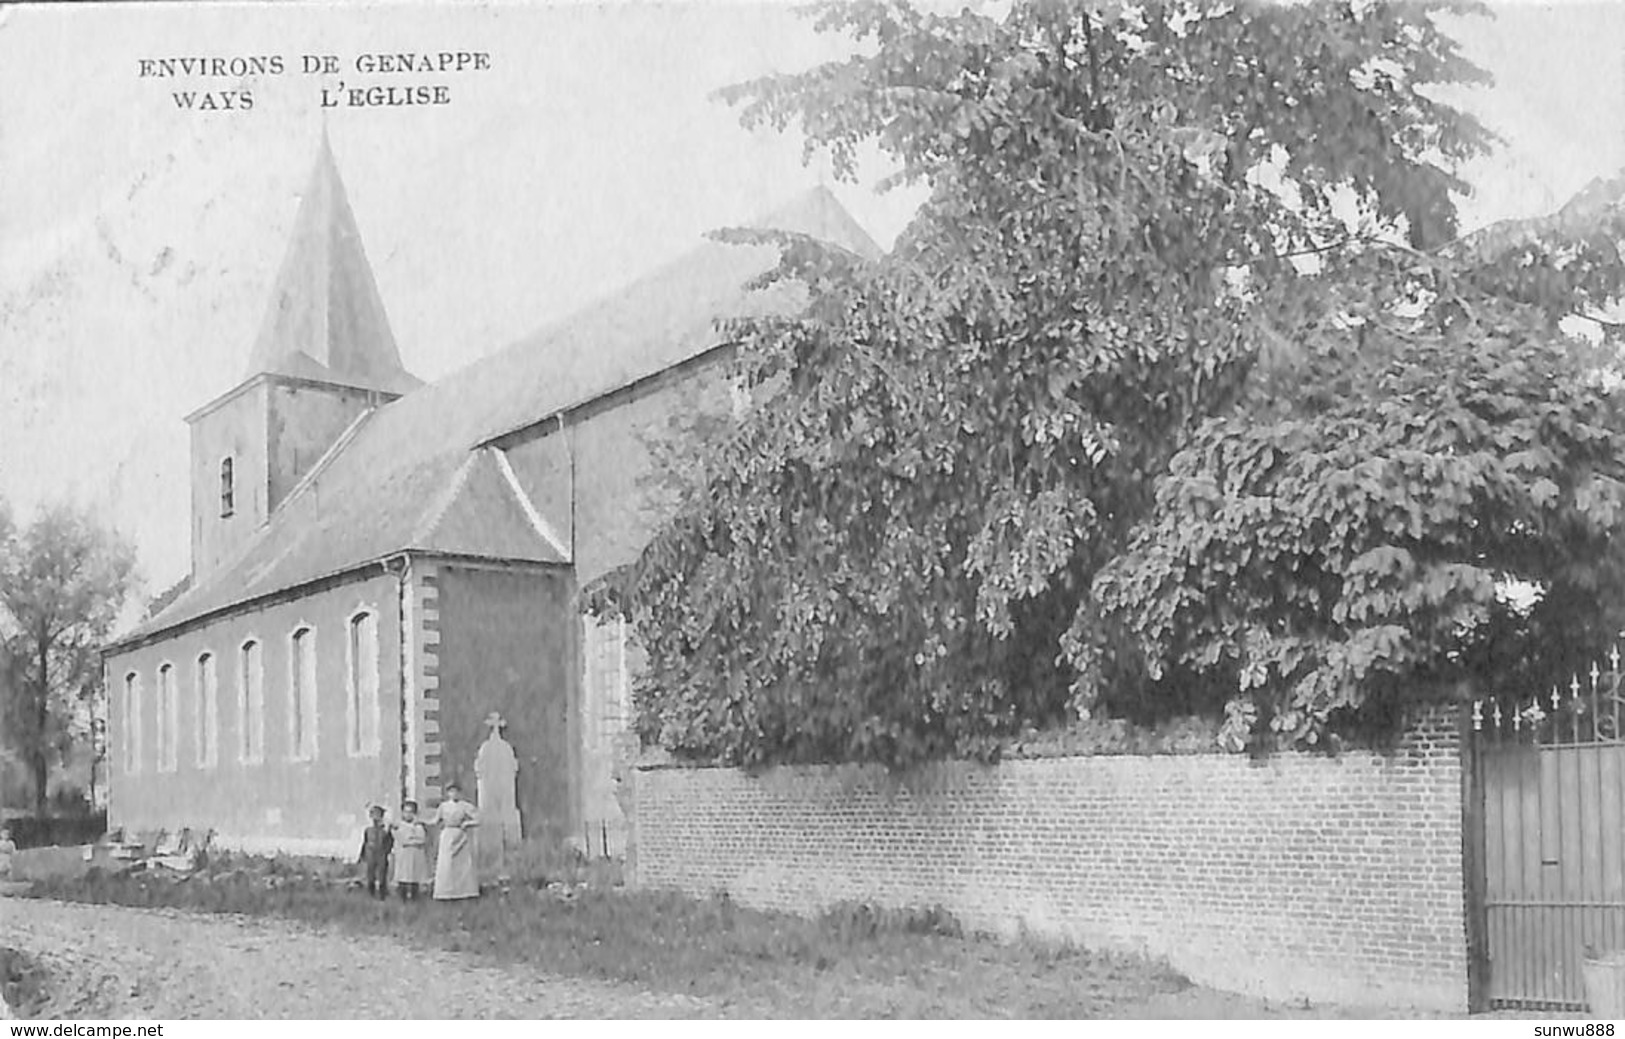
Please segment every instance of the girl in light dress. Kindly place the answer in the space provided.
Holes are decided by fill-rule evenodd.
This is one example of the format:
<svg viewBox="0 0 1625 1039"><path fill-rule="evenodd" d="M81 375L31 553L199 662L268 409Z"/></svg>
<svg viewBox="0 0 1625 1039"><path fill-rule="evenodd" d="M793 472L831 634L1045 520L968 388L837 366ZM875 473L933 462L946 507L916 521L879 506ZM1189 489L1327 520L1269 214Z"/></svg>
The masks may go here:
<svg viewBox="0 0 1625 1039"><path fill-rule="evenodd" d="M401 819L394 828L394 881L402 901L415 901L420 897L421 887L432 879L426 851L427 833L425 826L416 817L418 806L414 800L406 800L402 806Z"/></svg>

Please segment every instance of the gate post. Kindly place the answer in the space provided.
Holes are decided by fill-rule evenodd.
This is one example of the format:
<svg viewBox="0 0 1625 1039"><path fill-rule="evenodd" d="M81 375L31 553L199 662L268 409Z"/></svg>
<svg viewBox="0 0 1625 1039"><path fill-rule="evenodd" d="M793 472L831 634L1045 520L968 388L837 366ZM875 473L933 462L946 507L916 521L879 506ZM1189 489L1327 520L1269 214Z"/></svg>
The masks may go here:
<svg viewBox="0 0 1625 1039"><path fill-rule="evenodd" d="M1485 843L1485 795L1481 764L1480 737L1471 699L1461 704L1459 710L1462 801L1462 841L1464 896L1468 975L1468 1011L1476 1014L1489 1010L1489 962L1487 934Z"/></svg>

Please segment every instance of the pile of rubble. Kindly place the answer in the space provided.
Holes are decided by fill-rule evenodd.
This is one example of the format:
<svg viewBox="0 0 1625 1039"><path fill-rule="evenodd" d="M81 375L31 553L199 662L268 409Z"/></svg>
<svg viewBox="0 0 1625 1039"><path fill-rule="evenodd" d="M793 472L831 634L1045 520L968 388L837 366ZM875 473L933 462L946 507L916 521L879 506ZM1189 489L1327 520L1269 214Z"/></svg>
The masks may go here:
<svg viewBox="0 0 1625 1039"><path fill-rule="evenodd" d="M361 881L349 863L287 856L263 857L221 850L213 846L213 833L183 829L174 833L155 833L128 840L123 833L112 833L105 841L83 849L84 862L111 873L146 874L152 878L175 882L218 883L245 881L270 889L292 886L361 886Z"/></svg>
<svg viewBox="0 0 1625 1039"><path fill-rule="evenodd" d="M188 828L175 833L157 832L144 837L128 835L123 831L114 831L93 844L82 846L78 851L86 867L113 873L149 872L174 876L187 876L195 873L206 865L211 834L196 835ZM58 855L69 849L57 849Z"/></svg>
<svg viewBox="0 0 1625 1039"><path fill-rule="evenodd" d="M265 889L298 888L358 889L365 886L359 869L352 861L308 856L250 854L218 847L213 831L185 829L172 832L111 832L96 843L75 848L33 849L24 853L19 887L31 881L82 876L87 873L140 878L144 881L196 884L243 884ZM561 861L556 850L508 864L514 868L480 885L487 893L505 895L515 891L565 903L574 901L590 888L619 886L619 877L588 869L582 857Z"/></svg>

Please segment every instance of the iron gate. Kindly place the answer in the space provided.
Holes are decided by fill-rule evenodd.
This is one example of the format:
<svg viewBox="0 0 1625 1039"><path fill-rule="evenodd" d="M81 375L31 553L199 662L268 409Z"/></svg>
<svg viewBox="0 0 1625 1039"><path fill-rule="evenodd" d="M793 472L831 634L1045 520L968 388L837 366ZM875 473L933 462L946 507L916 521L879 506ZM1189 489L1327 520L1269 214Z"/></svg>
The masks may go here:
<svg viewBox="0 0 1625 1039"><path fill-rule="evenodd" d="M1478 700L1471 708L1473 798L1469 810L1469 913L1476 912L1475 963L1481 1003L1491 1007L1582 1009L1586 1006L1580 964L1587 953L1625 949L1625 739L1621 738L1620 654L1615 647L1606 672L1593 665L1587 682L1574 675L1567 687L1518 703Z"/></svg>

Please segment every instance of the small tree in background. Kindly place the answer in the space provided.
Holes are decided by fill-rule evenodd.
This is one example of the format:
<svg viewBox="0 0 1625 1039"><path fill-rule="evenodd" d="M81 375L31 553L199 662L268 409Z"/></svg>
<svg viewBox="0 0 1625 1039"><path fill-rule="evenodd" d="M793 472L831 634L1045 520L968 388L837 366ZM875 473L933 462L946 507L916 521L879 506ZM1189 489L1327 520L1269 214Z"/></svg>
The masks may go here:
<svg viewBox="0 0 1625 1039"><path fill-rule="evenodd" d="M85 513L65 504L43 508L26 528L17 529L6 511L0 507L0 632L5 642L4 720L6 742L25 760L33 781L36 814L44 815L48 801L48 783L52 759L64 760L76 739L91 735L76 731L76 719L91 719L106 712L92 709L94 701L104 697L99 652L135 582L133 549Z"/></svg>

